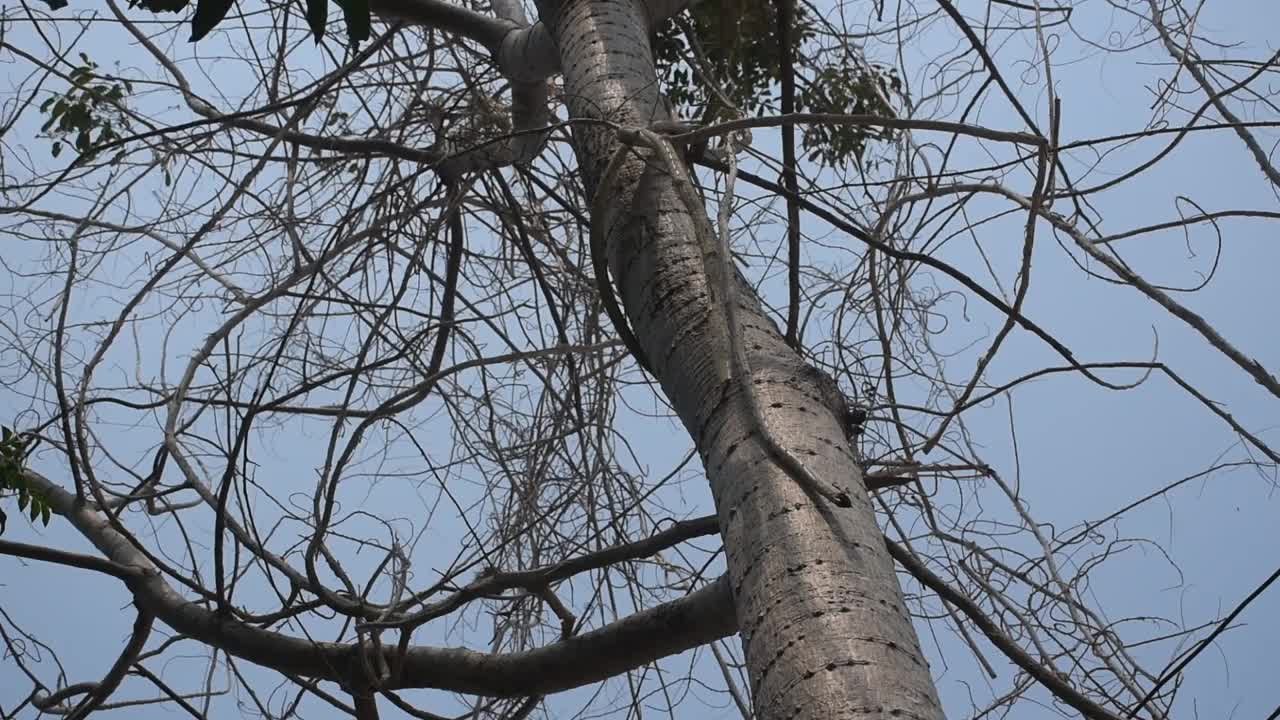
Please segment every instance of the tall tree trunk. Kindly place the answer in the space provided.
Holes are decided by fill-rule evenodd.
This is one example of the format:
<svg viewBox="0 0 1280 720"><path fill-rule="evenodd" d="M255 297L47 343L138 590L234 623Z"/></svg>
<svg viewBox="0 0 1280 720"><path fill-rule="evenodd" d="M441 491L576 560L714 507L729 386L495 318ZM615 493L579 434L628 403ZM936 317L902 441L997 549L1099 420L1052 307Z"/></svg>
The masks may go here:
<svg viewBox="0 0 1280 720"><path fill-rule="evenodd" d="M736 283L744 341L774 435L819 477L849 492L855 507L844 509L810 497L770 459L755 433L745 397L727 383L729 347L722 311L712 303L693 224L709 222L705 213L690 214L661 170L636 158L623 169L607 217L593 219L609 229L609 260L626 312L662 386L700 450L717 507L757 717L768 720L780 718L942 718L942 711L858 468L848 446L827 379L790 350L746 282ZM662 118L645 11L639 0L565 0L554 23L571 116L643 126ZM575 148L587 188L594 188L617 145L613 132L597 123L575 125Z"/></svg>

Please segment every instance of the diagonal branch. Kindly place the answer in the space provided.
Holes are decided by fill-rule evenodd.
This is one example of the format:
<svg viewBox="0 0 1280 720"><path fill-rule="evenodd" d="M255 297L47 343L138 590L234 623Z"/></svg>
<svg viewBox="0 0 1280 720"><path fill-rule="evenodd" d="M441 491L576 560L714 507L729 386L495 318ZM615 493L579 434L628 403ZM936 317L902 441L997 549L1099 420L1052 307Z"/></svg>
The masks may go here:
<svg viewBox="0 0 1280 720"><path fill-rule="evenodd" d="M450 613L471 600L492 595L515 588L531 588L566 579L582 572L625 561L649 557L664 549L694 538L715 534L719 531L718 519L713 515L695 519L676 522L672 527L635 542L615 546L550 565L525 571L488 574L483 576L442 601L428 605L412 615L396 621L367 623L361 627L380 627L415 626Z"/></svg>
<svg viewBox="0 0 1280 720"><path fill-rule="evenodd" d="M5 555L58 564L107 574L127 582L142 578L142 571L135 567L129 567L98 557L30 544L4 540L0 540L0 555Z"/></svg>
<svg viewBox="0 0 1280 720"><path fill-rule="evenodd" d="M413 646L400 657L393 646L381 649L388 666L396 662L401 670L386 688L433 688L494 697L517 697L552 693L597 682L736 633L737 623L728 582L722 577L681 598L641 611L592 631L533 650L497 655L463 648ZM246 624L186 599L162 578L148 558L99 513L75 502L74 495L30 469L24 473L29 484L47 497L54 512L65 518L113 563L143 568L144 577L127 582L140 609L181 634L248 661L288 674L356 687L365 682L363 649L358 644L310 641Z"/></svg>
<svg viewBox="0 0 1280 720"><path fill-rule="evenodd" d="M99 707L119 686L131 666L137 659L150 635L155 617L144 609L139 608L130 639L121 653L101 682L97 683L80 704L67 716L67 720L82 720Z"/></svg>
<svg viewBox="0 0 1280 720"><path fill-rule="evenodd" d="M1080 712L1091 720L1120 720L1119 716L1102 707L1081 693L1068 682L1051 671L1028 654L1001 630L970 598L951 587L904 547L886 538L890 554L922 584L959 609L977 626L990 641L1021 669L1051 692L1055 696Z"/></svg>

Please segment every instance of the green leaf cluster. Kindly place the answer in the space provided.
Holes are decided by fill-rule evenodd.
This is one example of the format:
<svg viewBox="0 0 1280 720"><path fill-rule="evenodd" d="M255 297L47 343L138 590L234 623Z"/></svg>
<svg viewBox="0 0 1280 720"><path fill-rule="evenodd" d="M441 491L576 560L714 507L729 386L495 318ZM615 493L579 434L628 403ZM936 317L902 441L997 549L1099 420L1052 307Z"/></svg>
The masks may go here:
<svg viewBox="0 0 1280 720"><path fill-rule="evenodd" d="M81 52L82 63L70 72L71 86L64 94L52 96L43 102L39 110L49 116L41 129L55 138L50 151L55 158L60 154L65 143L69 142L88 160L95 152L94 148L121 138L123 132L128 132L127 120L121 109L124 98L133 91L129 80L108 83L97 75L97 65Z"/></svg>
<svg viewBox="0 0 1280 720"><path fill-rule="evenodd" d="M224 20L238 0L196 0L196 6L191 21L191 42L197 42L205 37ZM332 0L342 12L348 37L354 44L368 39L371 31L371 18L368 0ZM305 5L304 14L315 39L318 43L326 32L330 0L301 0ZM190 5L192 0L130 0L130 4L154 12L178 12Z"/></svg>
<svg viewBox="0 0 1280 720"><path fill-rule="evenodd" d="M47 499L37 490L29 486L23 471L26 459L33 443L31 438L18 433L7 427L1 427L0 432L0 498L16 493L19 511L25 511L33 523L38 517L47 527L51 516L51 507ZM8 516L0 508L0 535L5 531Z"/></svg>
<svg viewBox="0 0 1280 720"><path fill-rule="evenodd" d="M728 100L749 115L761 116L778 110L782 72L775 15L770 2L725 1L699 3L681 16L693 30L704 60ZM848 62L846 53L815 51L816 23L807 5L796 3L793 21L791 56L795 58L796 88L795 107L797 112L894 115L889 99L902 88L894 69ZM699 118L704 124L730 120L730 113L700 73L693 72L692 48L674 18L658 30L652 41L658 74L668 98L683 116ZM801 144L811 160L834 166L856 157L860 162L869 141L891 139L891 130L843 125L831 126L813 124L802 127Z"/></svg>
<svg viewBox="0 0 1280 720"><path fill-rule="evenodd" d="M224 20L238 0L196 0L196 7L192 16L190 42L197 42L205 37ZM368 39L371 31L371 18L368 0L332 0L342 11L348 37L354 44ZM323 38L327 25L329 0L299 0L305 4L305 16L317 43ZM130 7L138 7L154 13L174 13L185 10L193 0L129 0ZM53 11L68 6L68 0L43 0Z"/></svg>
<svg viewBox="0 0 1280 720"><path fill-rule="evenodd" d="M684 24L692 28L705 63L730 101L749 115L762 115L772 107L773 86L780 78L779 50L774 18L769 2L746 3L736 0L699 3L682 13ZM679 24L672 18L657 31L653 43L656 66L665 91L671 102L682 108L701 110L701 121L710 123L727 119L729 109L724 107L713 90L688 62L693 52ZM813 20L803 6L798 6L794 21L793 36L797 48L812 38L814 30Z"/></svg>
<svg viewBox="0 0 1280 720"><path fill-rule="evenodd" d="M853 68L846 65L833 65L818 69L811 81L797 89L797 111L855 114L869 114L885 117L894 117L894 112L885 100L901 91L901 81L893 68L877 66L866 68ZM833 166L852 157L862 161L868 140L891 140L894 132L887 128L865 127L816 123L803 127L802 146L807 152L809 160Z"/></svg>

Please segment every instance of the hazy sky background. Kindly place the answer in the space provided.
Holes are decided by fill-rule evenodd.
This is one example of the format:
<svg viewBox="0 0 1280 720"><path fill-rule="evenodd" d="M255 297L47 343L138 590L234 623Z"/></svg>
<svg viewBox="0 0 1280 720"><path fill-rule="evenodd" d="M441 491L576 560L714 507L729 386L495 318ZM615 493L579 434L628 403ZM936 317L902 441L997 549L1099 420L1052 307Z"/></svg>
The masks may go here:
<svg viewBox="0 0 1280 720"><path fill-rule="evenodd" d="M1015 424L1003 399L967 414L965 423L987 461L1019 489L1037 519L1059 530L1100 517L1176 479L1244 456L1234 435L1169 381L1157 375L1140 388L1118 394L1063 374L1024 385L1012 394ZM1088 592L1110 619L1163 615L1193 626L1222 616L1275 569L1280 553L1275 476L1248 469L1213 473L1121 518L1119 536L1154 541L1169 553L1138 543L1096 572ZM1148 359L1158 335L1160 357L1255 432L1277 446L1277 401L1199 338L1135 291L1084 276L1042 225L1026 312L1088 361ZM0 559L0 610L58 650L70 682L99 679L126 637L134 616L119 582L62 568ZM1171 156L1117 193L1096 198L1104 231L1116 232L1177 217L1176 196L1190 196L1206 210L1247 207L1276 210L1277 199L1238 139L1228 132L1192 133ZM1239 347L1274 372L1280 371L1280 294L1275 281L1280 249L1272 223L1255 219L1223 222L1222 251L1214 282L1198 294L1180 297ZM1065 36L1055 58L1054 77L1063 105L1063 142L1140 129L1149 117L1153 90L1171 74L1167 56L1157 45L1114 56ZM1264 720L1280 703L1272 645L1280 640L1280 589L1274 588L1255 602L1187 675L1179 718ZM1193 284L1211 267L1215 252L1212 228L1198 225L1185 240L1179 231L1145 236L1123 243L1126 260L1150 278L1172 285ZM1225 0L1204 6L1199 27L1217 40L1240 44L1225 54L1259 59L1275 51L1280 12L1275 2ZM969 717L970 695L982 704L984 678L950 632L920 627L950 719ZM313 483L325 426L315 423L312 443L302 431L256 453L258 473L304 493ZM947 304L953 325L937 344L957 353L948 366L967 373L1002 319L973 299ZM681 459L689 438L674 422L633 417L623 427L645 473L661 477ZM1021 246L1021 218L981 227L975 238L999 266L1002 283L1012 278ZM988 375L999 380L1057 362L1041 343L1015 331ZM1084 2L1073 20L1083 36L1098 42L1127 34L1134 20L1103 2ZM87 551L87 543L56 520L48 529L32 530L9 503L9 539ZM711 512L710 497L695 462L665 497L689 517ZM419 543L418 571L428 578L433 539L453 537L460 529L457 512L441 505ZM105 66L109 58L146 68L151 62L108 32L94 31L85 51ZM45 251L8 241L0 291L20 298L31 291L14 269ZM176 369L208 330L214 314L176 330L168 341ZM376 496L388 515L436 499L384 483ZM13 708L30 686L10 662L0 662L0 708ZM1006 129L1023 129L1008 107L991 94L971 122ZM193 645L163 670L178 685L204 671L201 651ZM953 241L942 251L943 258L989 281L971 242ZM958 40L958 32L932 34L932 47L903 49L922 84L932 71L919 58ZM1131 167L1164 144L1148 142L1108 157L1105 167ZM159 440L158 432L121 427L117 447L139 451ZM693 701L678 708L678 718L735 717L732 707L711 709ZM547 707L567 714L598 689L591 687L555 696ZM25 403L12 389L0 389L0 417L6 424ZM1032 56L1021 38L999 49L1002 68L1017 67L1010 59ZM1149 623L1121 629L1129 640L1163 635L1173 628ZM1168 657L1168 644L1137 651L1154 673ZM141 718L172 717L179 710L151 708L117 711ZM450 643L449 632L435 627L414 637L420 643ZM1074 152L1066 161L1078 182L1090 155ZM129 682L114 699L151 695L149 686ZM956 167L982 163L975 145L964 145ZM65 472L47 456L36 468L59 481ZM218 700L213 718L239 715L231 699ZM992 650L988 654L1006 682L1013 672ZM1017 718L1054 717L1025 704ZM263 689L275 685L271 673L253 670ZM972 16L986 4L963 2L959 7ZM756 132L758 147L771 148L772 135ZM1008 505L992 504L993 513L1010 520ZM1034 106L1043 125L1047 109L1042 96ZM1093 185L1110 177L1096 172L1080 184ZM21 22L9 28L18 37L32 30ZM956 289L945 277L934 277L939 289ZM679 669L686 657L664 660L664 666ZM160 338L141 338L144 347L161 347ZM178 109L173 122L191 119L188 110ZM1026 192L1032 179L1009 180ZM448 713L444 701L428 709ZM383 703L384 718L398 716ZM91 290L79 302L96 302ZM321 707L312 717L333 714Z"/></svg>

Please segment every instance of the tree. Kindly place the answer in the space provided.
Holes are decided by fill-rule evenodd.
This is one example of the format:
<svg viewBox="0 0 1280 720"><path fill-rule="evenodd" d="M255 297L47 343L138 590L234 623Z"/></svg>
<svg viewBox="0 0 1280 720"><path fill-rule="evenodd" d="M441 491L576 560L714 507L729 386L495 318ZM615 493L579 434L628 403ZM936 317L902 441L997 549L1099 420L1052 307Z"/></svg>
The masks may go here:
<svg viewBox="0 0 1280 720"><path fill-rule="evenodd" d="M533 23L513 0L477 7L434 0L372 0L369 7L347 0L332 20L321 2L202 2L7 13L23 39L4 46L31 74L14 80L5 125L29 146L6 148L4 213L12 237L49 240L45 252L7 258L23 289L12 298L4 350L23 371L5 383L26 405L7 422L3 477L24 511L89 540L91 553L51 543L0 539L0 554L104 573L126 590L135 622L117 657L88 682L42 670L35 629L6 616L3 639L30 692L10 705L82 717L131 693L205 716L224 686L251 712L282 717L325 704L365 719L395 709L417 717L563 715L545 695L626 677L623 695L587 702L581 714L639 711L653 691L673 710L699 683L718 682L743 717L943 717L934 679L911 619L951 629L991 675L993 650L1015 668L1007 687L973 703L979 714L1047 701L1069 717L1168 717L1183 672L1259 593L1206 625L1163 629L1165 671L1147 671L1146 639L1120 628L1089 600L1090 575L1132 542L1106 516L1061 531L1034 521L1013 470L984 461L970 419L1040 377L1066 375L1111 391L1164 381L1236 442L1229 463L1273 473L1278 457L1255 422L1239 419L1162 359L1091 362L1036 316L1030 273L1050 234L1086 275L1133 292L1274 397L1280 385L1267 366L1120 251L1130 237L1278 216L1266 208L1207 209L1119 234L1103 232L1098 204L1164 157L1095 169L1116 148L1177 143L1199 132L1234 132L1274 192L1280 178L1264 145L1273 120L1242 120L1233 102L1265 115L1264 85L1278 58L1204 60L1192 11L1151 0L1112 52L1159 43L1173 67L1148 125L1120 136L1068 141L1055 76L1062 38L1087 28L1070 7L994 2L983 25L944 0L934 8L839 7L592 0L540 1ZM968 311L980 305L998 325L956 375L942 324ZM696 451L716 514L699 517L679 509L680 486ZM925 85L903 47L931 47L935 27L960 44L933 53L942 74ZM1021 243L956 260L953 239L994 230ZM677 419L692 450L682 456L652 438L659 416ZM160 666L194 643L210 670L196 678ZM659 660L704 646L713 650L671 684ZM1006 33L1026 40L1027 56L995 60ZM897 61L879 61L867 45L891 35ZM983 104L999 103L1009 124L974 121ZM972 510L998 497L1013 519ZM191 12L191 47L170 14ZM121 46L137 51L104 68Z"/></svg>

